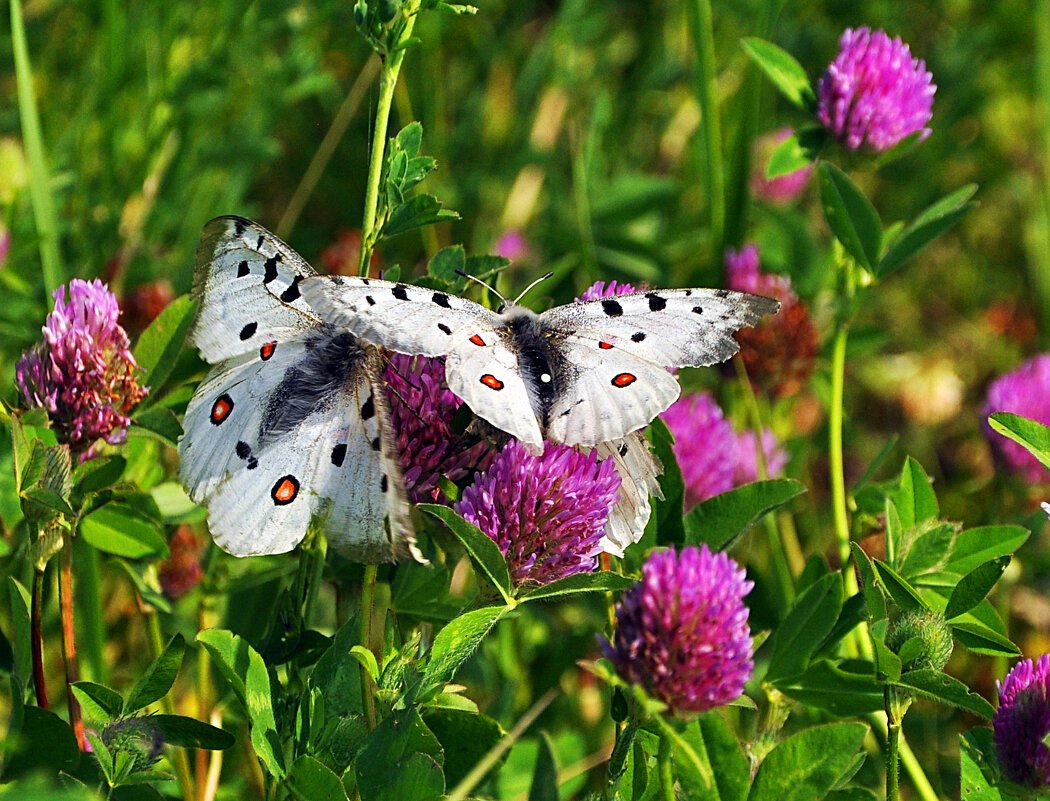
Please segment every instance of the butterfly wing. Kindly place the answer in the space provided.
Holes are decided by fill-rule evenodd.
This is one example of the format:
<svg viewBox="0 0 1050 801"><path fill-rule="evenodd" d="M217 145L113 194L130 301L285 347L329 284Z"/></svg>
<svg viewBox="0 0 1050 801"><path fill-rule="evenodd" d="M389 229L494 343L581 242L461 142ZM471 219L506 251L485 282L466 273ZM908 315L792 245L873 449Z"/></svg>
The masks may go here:
<svg viewBox="0 0 1050 801"><path fill-rule="evenodd" d="M588 446L620 438L646 424L676 400L681 392L677 380L666 371L667 367L704 366L724 361L740 349L731 334L779 308L779 303L773 299L718 289L682 289L624 295L557 307L540 315L540 327L566 367L559 375L558 393L548 415L547 436L557 441Z"/></svg>
<svg viewBox="0 0 1050 801"><path fill-rule="evenodd" d="M372 279L321 276L304 281L302 287L304 296L330 323L347 329L359 337L395 351L415 355L446 356L446 379L450 389L480 417L520 440L535 452L542 451L542 437L530 393L522 376L517 355L503 317L470 300L420 287Z"/></svg>
<svg viewBox="0 0 1050 801"><path fill-rule="evenodd" d="M619 500L610 513L601 542L602 551L622 557L625 549L641 539L651 514L650 496L663 497L658 480L663 471L663 467L650 449L648 442L640 432L634 432L623 439L599 444L596 449L600 459L612 458L621 480Z"/></svg>
<svg viewBox="0 0 1050 801"><path fill-rule="evenodd" d="M209 523L218 545L238 556L289 551L302 540L315 515L333 546L352 559L372 563L417 554L394 452L386 432L389 428L376 349L321 323L298 294L298 282L313 273L297 254L262 228L241 218L218 218L204 227L195 281L201 304L192 338L207 359L218 363L198 388L187 409L180 447L180 476L192 499L209 505Z"/></svg>

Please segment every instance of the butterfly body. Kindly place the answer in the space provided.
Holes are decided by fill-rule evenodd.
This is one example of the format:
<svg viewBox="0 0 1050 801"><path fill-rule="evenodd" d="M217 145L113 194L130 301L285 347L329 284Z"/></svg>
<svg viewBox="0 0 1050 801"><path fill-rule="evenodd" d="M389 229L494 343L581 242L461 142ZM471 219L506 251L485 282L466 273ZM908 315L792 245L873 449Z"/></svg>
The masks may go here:
<svg viewBox="0 0 1050 801"><path fill-rule="evenodd" d="M301 282L302 295L330 322L346 328L357 336L398 352L446 357L447 384L479 416L538 451L545 439L588 447L622 438L646 425L680 396L680 386L667 367L704 366L726 360L740 348L730 334L780 308L776 300L720 289L685 289L642 292L556 307L539 314L512 303L495 312L467 299L425 288L370 279L315 277Z"/></svg>
<svg viewBox="0 0 1050 801"><path fill-rule="evenodd" d="M292 249L261 227L243 218L223 217L206 224L198 253L194 293L201 302L190 339L213 366L188 404L180 444L180 477L193 501L208 504L210 532L222 549L239 556L291 551L316 521L336 550L357 561L374 563L409 556L421 558L414 544L396 456L389 435L381 359L375 347L342 328L325 323L300 295L299 284L314 272Z"/></svg>

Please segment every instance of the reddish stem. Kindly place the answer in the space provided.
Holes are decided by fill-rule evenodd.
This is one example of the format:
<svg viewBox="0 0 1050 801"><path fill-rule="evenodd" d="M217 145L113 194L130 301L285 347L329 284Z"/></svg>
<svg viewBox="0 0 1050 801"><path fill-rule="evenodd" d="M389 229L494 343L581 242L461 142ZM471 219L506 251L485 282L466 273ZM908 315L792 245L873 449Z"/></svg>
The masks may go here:
<svg viewBox="0 0 1050 801"><path fill-rule="evenodd" d="M72 574L72 542L71 535L67 535L64 539L61 556L61 564L59 593L62 619L62 639L67 689L67 700L70 723L81 750L87 751L88 748L80 706L72 691L73 684L79 680L79 675L75 644L75 635L73 611Z"/></svg>
<svg viewBox="0 0 1050 801"><path fill-rule="evenodd" d="M31 601L31 639L32 667L35 696L39 707L46 709L50 708L46 690L46 684L43 661L42 610L42 589L45 570L39 568L34 570Z"/></svg>

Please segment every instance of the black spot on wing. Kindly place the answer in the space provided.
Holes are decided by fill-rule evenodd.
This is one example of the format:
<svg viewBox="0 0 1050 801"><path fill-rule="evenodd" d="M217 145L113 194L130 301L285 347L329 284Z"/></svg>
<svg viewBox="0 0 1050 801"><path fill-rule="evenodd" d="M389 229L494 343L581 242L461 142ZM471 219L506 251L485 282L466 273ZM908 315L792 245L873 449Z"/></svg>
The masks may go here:
<svg viewBox="0 0 1050 801"><path fill-rule="evenodd" d="M654 293L648 293L644 296L647 298L650 311L656 312L663 310L666 306L666 300L662 297Z"/></svg>
<svg viewBox="0 0 1050 801"><path fill-rule="evenodd" d="M394 297L399 300L405 301L409 300L408 294L405 285L402 284L398 284L391 290Z"/></svg>
<svg viewBox="0 0 1050 801"><path fill-rule="evenodd" d="M251 449L249 445L242 441L237 441L235 448L235 453L240 459L245 460L251 456Z"/></svg>
<svg viewBox="0 0 1050 801"><path fill-rule="evenodd" d="M636 343L641 342L646 339L646 334L640 331L635 333L631 336L631 340Z"/></svg>
<svg viewBox="0 0 1050 801"><path fill-rule="evenodd" d="M703 308L700 306L695 306L692 308L692 312L700 316L703 312Z"/></svg>
<svg viewBox="0 0 1050 801"><path fill-rule="evenodd" d="M265 241L264 236L260 235L257 240L256 247L257 250L261 250Z"/></svg>
<svg viewBox="0 0 1050 801"><path fill-rule="evenodd" d="M281 254L278 253L267 259L264 264L264 284L271 282L277 278L277 265L281 260Z"/></svg>
<svg viewBox="0 0 1050 801"><path fill-rule="evenodd" d="M337 467L341 467L345 459L347 448L347 443L339 443L333 449L331 455L331 463Z"/></svg>
<svg viewBox="0 0 1050 801"><path fill-rule="evenodd" d="M375 437L371 443L372 450L376 451L378 452L381 448L381 441L379 437Z"/></svg>
<svg viewBox="0 0 1050 801"><path fill-rule="evenodd" d="M282 301L290 303L299 298L301 294L299 288L299 283L303 276L296 276L292 282L279 297Z"/></svg>
<svg viewBox="0 0 1050 801"><path fill-rule="evenodd" d="M250 322L244 326L240 332L239 337L243 342L249 339L256 333L257 327L257 322Z"/></svg>
<svg viewBox="0 0 1050 801"><path fill-rule="evenodd" d="M714 294L718 297L723 299L729 296L730 292L726 289L717 289Z"/></svg>
<svg viewBox="0 0 1050 801"><path fill-rule="evenodd" d="M385 473L381 479L380 486L381 492L384 493L388 492L389 484L388 477Z"/></svg>
<svg viewBox="0 0 1050 801"><path fill-rule="evenodd" d="M690 297L692 294L692 290L690 289L688 289L684 291L684 293L686 297Z"/></svg>
<svg viewBox="0 0 1050 801"><path fill-rule="evenodd" d="M441 331L447 335L451 335L452 331L450 327L443 323L438 323L438 327Z"/></svg>
<svg viewBox="0 0 1050 801"><path fill-rule="evenodd" d="M372 418L375 414L374 396L370 395L369 396L361 408L361 414L362 420L367 420Z"/></svg>
<svg viewBox="0 0 1050 801"><path fill-rule="evenodd" d="M242 260L238 266L237 277L244 277L250 274L250 268L247 260Z"/></svg>
<svg viewBox="0 0 1050 801"><path fill-rule="evenodd" d="M234 226L235 236L239 238L242 237L246 228L246 224L244 220L240 218L236 218L234 221Z"/></svg>
<svg viewBox="0 0 1050 801"><path fill-rule="evenodd" d="M626 443L621 443L618 449L618 452L621 457L626 456L628 451L628 447Z"/></svg>
<svg viewBox="0 0 1050 801"><path fill-rule="evenodd" d="M447 294L438 292L435 292L432 296L432 302L444 308L450 308L449 298Z"/></svg>
<svg viewBox="0 0 1050 801"><path fill-rule="evenodd" d="M617 301L609 299L602 299L601 304L604 312L611 317L620 317L623 313L622 306Z"/></svg>
<svg viewBox="0 0 1050 801"><path fill-rule="evenodd" d="M374 306L376 302L374 298L370 295L365 297L365 299L369 306Z"/></svg>

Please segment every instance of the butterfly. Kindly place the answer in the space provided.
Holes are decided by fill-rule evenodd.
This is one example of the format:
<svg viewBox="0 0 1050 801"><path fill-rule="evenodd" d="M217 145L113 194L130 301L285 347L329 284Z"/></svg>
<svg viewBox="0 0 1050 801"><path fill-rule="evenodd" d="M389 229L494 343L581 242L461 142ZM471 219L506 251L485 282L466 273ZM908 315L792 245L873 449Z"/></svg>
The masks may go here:
<svg viewBox="0 0 1050 801"><path fill-rule="evenodd" d="M423 562L414 540L395 450L389 432L389 413L381 377L383 362L377 348L324 320L302 297L299 287L315 271L292 249L267 230L244 218L229 216L211 220L203 230L196 260L194 295L201 301L190 337L205 360L214 365L189 402L179 445L181 481L193 501L209 505L208 525L218 545L235 556L281 553L293 549L305 536L316 518L333 548L355 561L373 563L412 556Z"/></svg>
<svg viewBox="0 0 1050 801"><path fill-rule="evenodd" d="M328 322L394 352L445 357L447 386L484 420L523 442L533 453L541 452L544 439L587 448L618 440L645 426L680 397L680 385L668 367L707 366L726 360L740 349L731 334L780 309L778 300L721 289L652 290L554 307L540 314L508 301L495 312L467 299L436 290L368 278L317 276L301 282L303 296Z"/></svg>

